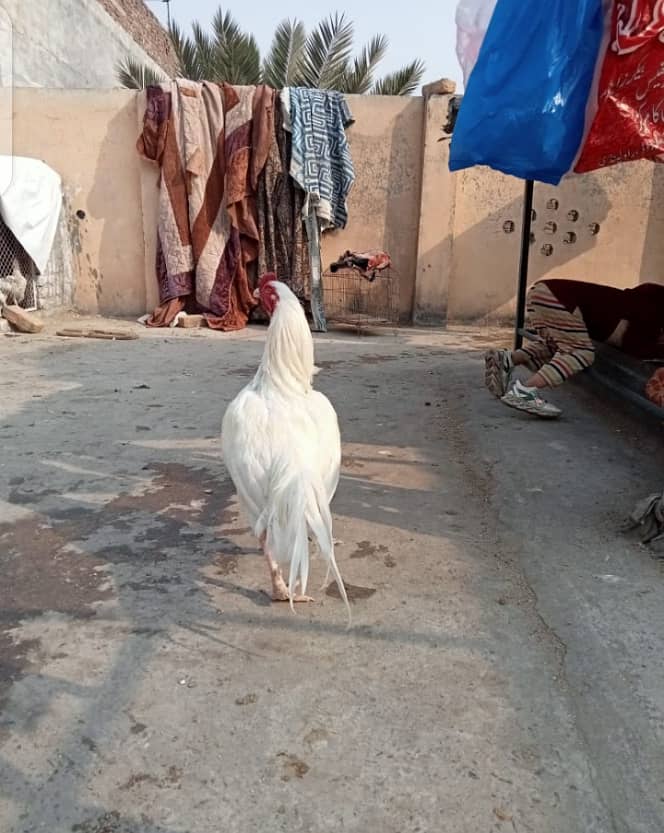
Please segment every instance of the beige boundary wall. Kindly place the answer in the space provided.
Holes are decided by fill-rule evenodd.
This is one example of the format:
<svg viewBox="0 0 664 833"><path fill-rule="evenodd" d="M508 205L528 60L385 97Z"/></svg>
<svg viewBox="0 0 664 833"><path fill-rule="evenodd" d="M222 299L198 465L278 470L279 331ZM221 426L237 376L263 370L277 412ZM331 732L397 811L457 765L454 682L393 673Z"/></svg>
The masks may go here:
<svg viewBox="0 0 664 833"><path fill-rule="evenodd" d="M349 228L324 236L323 259L328 264L347 248L385 248L393 257L400 284L400 307L403 321L437 325L449 320L506 317L513 307L519 247L522 183L480 168L452 176L447 169L448 141L440 141L447 112L447 97L428 98L350 97L356 122L349 132L357 179L350 201ZM157 170L137 156L135 146L144 107L142 96L123 90L91 91L17 89L14 96L13 153L40 158L61 174L65 188L65 208L76 264L74 303L83 312L132 317L152 308L157 300L154 269L158 190ZM650 280L664 283L664 167L640 163L573 178L557 189L536 185L534 241L531 248L532 279L553 275L627 286Z"/></svg>

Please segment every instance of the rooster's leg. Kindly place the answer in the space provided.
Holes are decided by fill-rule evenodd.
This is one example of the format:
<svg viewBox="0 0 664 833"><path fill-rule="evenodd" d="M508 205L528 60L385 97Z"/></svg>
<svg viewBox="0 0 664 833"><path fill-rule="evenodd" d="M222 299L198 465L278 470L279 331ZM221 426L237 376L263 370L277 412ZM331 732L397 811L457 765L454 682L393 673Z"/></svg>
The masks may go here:
<svg viewBox="0 0 664 833"><path fill-rule="evenodd" d="M280 568L278 564L272 557L266 545L265 535L263 535L260 541L270 572L272 588L271 597L273 601L280 602L289 602L290 598L287 585L284 579ZM293 602L298 603L304 603L316 601L312 597L301 595L293 595Z"/></svg>

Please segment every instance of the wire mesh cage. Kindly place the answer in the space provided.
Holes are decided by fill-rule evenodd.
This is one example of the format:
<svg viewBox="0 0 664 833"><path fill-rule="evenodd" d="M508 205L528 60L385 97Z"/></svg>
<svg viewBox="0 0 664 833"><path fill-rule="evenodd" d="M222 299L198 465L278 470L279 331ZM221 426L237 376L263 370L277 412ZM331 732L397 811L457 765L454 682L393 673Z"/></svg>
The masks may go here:
<svg viewBox="0 0 664 833"><path fill-rule="evenodd" d="M17 269L26 280L25 294L19 305L27 310L36 310L39 306L39 294L37 281L38 277L36 266L4 221L0 217L0 279L13 275Z"/></svg>
<svg viewBox="0 0 664 833"><path fill-rule="evenodd" d="M359 329L395 325L399 324L399 308L398 277L394 269L390 267L379 273L372 282L354 269L342 269L335 272L325 272L323 276L323 299L326 319L331 323L343 324L355 326Z"/></svg>

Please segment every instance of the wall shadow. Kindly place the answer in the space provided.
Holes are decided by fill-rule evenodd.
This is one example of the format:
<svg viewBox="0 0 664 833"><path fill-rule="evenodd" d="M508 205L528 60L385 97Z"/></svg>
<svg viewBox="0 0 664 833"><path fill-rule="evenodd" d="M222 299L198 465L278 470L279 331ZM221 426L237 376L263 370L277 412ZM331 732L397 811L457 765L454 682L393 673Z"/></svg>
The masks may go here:
<svg viewBox="0 0 664 833"><path fill-rule="evenodd" d="M146 288L140 161L135 144L138 133L137 108L140 97L132 97L109 122L108 130L99 150L93 185L84 208L86 216L78 219L81 243L79 288L102 315L131 316L144 314L146 307ZM94 252L98 244L98 257Z"/></svg>
<svg viewBox="0 0 664 833"><path fill-rule="evenodd" d="M386 174L388 196L383 247L389 253L398 252L402 255L394 264L394 273L399 295L400 322L405 323L411 321L414 306L420 218L420 199L423 171L424 139L424 120L421 101L414 99L405 110L399 113L394 122L388 167ZM401 198L405 191L412 193L413 189L418 196L416 211L404 213ZM422 134L419 144L419 154L414 154L411 146L414 122L422 125Z"/></svg>
<svg viewBox="0 0 664 833"><path fill-rule="evenodd" d="M449 319L502 318L511 317L517 289L522 223L523 199L520 195L492 210L479 221L453 239L452 275L448 305ZM597 179L583 183L575 181L574 188L555 188L536 183L529 255L529 284L545 277L561 277L589 279L588 268L574 262L602 244L603 226L611 210L611 201L602 184ZM471 195L457 190L457 211L461 211L459 201L473 199L479 202L493 200L495 194L482 195L475 191ZM494 174L487 174L487 183L495 182ZM505 180L505 184L513 191L513 181ZM448 239L439 248L450 244ZM463 182L457 181L460 190Z"/></svg>

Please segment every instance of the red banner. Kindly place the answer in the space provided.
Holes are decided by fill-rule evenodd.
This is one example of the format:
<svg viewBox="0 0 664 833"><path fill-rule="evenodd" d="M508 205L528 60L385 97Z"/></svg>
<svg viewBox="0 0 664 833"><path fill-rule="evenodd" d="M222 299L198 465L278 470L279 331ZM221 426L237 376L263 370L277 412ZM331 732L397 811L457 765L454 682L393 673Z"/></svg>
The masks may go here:
<svg viewBox="0 0 664 833"><path fill-rule="evenodd" d="M623 162L641 159L664 161L664 0L614 0L609 41L604 58L599 85L597 111L575 170L581 173Z"/></svg>

